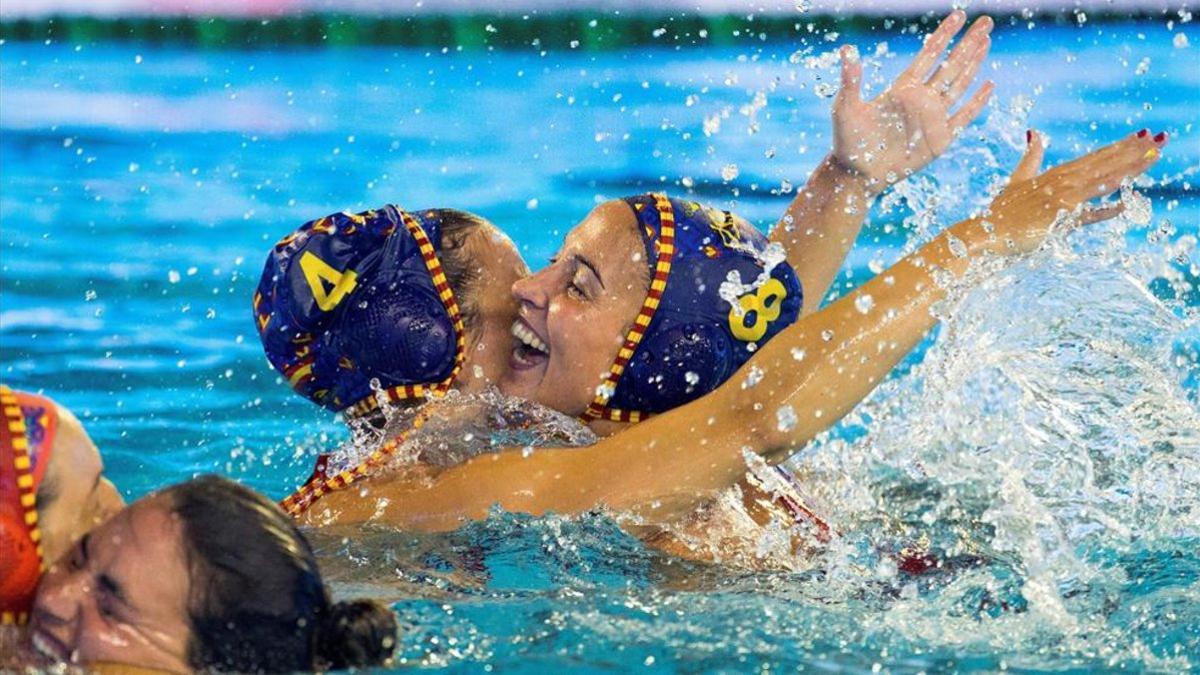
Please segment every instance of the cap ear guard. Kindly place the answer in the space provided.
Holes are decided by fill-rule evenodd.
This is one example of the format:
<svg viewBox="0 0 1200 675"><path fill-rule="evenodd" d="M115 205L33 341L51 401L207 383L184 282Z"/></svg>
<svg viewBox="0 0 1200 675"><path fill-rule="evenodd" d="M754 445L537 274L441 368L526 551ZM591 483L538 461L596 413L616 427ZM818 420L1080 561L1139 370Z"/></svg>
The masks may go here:
<svg viewBox="0 0 1200 675"><path fill-rule="evenodd" d="M430 213L415 216L390 206L358 214L335 214L306 224L273 247L255 297L255 317L268 359L297 392L323 406L356 417L379 406L371 383L376 380L390 402L441 394L450 388L465 357L465 332L457 304L438 259L436 242L440 243L440 222Z"/></svg>
<svg viewBox="0 0 1200 675"><path fill-rule="evenodd" d="M669 199L665 195L657 194L625 199L637 216L648 256L653 262L654 279L636 321L594 400L583 416L585 420L598 419L631 422L683 405L715 389L735 373L760 346L798 318L802 302L802 288L787 261L764 262L767 240L753 227L729 213L708 209L694 202ZM754 283L732 303L723 298L722 285L732 276Z"/></svg>

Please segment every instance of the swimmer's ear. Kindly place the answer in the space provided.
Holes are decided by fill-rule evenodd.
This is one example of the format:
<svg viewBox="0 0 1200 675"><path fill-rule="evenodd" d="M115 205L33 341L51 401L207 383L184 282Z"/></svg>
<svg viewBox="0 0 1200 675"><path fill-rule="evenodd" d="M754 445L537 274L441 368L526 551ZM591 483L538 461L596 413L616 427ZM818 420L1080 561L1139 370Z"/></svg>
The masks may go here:
<svg viewBox="0 0 1200 675"><path fill-rule="evenodd" d="M1024 154L1011 175L1009 184L1015 184L1034 178L1040 173L1045 151L1045 146L1041 133L1031 129L1026 132L1027 146Z"/></svg>

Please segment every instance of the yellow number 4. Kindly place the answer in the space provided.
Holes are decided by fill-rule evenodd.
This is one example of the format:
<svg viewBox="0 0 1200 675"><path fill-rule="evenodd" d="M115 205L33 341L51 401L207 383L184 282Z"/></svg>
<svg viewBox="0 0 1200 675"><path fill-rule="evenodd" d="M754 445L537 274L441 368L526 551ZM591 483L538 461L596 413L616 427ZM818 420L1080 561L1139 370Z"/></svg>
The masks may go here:
<svg viewBox="0 0 1200 675"><path fill-rule="evenodd" d="M310 251L306 251L299 260L300 267L311 290L317 306L324 311L331 311L356 287L357 279L356 272L352 270L338 271Z"/></svg>

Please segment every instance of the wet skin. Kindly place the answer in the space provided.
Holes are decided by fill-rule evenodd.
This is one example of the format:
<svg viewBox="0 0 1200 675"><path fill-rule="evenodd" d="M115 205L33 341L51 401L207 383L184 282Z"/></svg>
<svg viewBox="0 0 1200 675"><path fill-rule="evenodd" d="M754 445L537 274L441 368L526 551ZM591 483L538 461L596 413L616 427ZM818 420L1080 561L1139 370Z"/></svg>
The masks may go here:
<svg viewBox="0 0 1200 675"><path fill-rule="evenodd" d="M475 323L468 328L468 338L463 366L457 381L458 388L465 393L475 393L499 382L507 368L512 347L510 330L518 309L516 300L510 290L515 283L528 276L529 270L512 241L492 224L476 227L465 243L469 258L476 262L475 277L469 290L469 297L476 314Z"/></svg>
<svg viewBox="0 0 1200 675"><path fill-rule="evenodd" d="M44 663L65 662L82 663L103 662L126 663L171 672L188 672L187 647L191 632L188 604L191 587L182 539L183 527L173 511L168 497L157 495L141 499L83 537L70 552L49 568L40 585L30 620L27 658Z"/></svg>
<svg viewBox="0 0 1200 675"><path fill-rule="evenodd" d="M592 400L598 384L611 365L647 291L650 277L634 211L622 201L609 201L597 207L569 233L561 249L548 267L514 284L512 290L520 306L506 375L500 380L501 391L510 396L518 396L572 415L580 415Z"/></svg>
<svg viewBox="0 0 1200 675"><path fill-rule="evenodd" d="M39 491L38 507L45 561L53 561L61 558L77 540L97 525L107 520L124 507L124 502L116 488L103 474L104 465L99 451L83 429L78 419L62 406L57 406L58 428L46 473Z"/></svg>

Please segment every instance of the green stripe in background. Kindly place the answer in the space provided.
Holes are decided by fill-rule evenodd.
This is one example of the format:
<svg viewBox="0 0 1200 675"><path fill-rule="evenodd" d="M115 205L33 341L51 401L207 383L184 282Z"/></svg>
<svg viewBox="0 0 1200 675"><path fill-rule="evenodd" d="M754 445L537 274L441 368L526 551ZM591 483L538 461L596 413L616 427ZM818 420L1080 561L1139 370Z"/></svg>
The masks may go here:
<svg viewBox="0 0 1200 675"><path fill-rule="evenodd" d="M341 14L313 14L270 19L213 17L205 18L128 18L56 17L0 20L0 40L85 44L110 41L241 49L305 46L391 45L405 47L483 49L609 50L630 47L676 47L748 44L758 42L789 40L812 33L823 34L829 31L899 30L911 26L920 31L935 25L941 15L898 18L819 15L628 15L577 12L536 15L434 15L377 17ZM1076 23L1073 11L1054 15L996 17L997 21L1021 25L1030 22ZM1087 13L1087 22L1163 18L1161 14L1099 13Z"/></svg>

